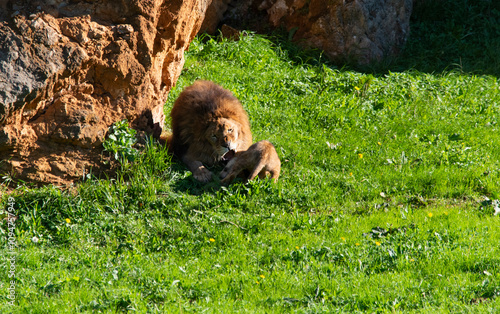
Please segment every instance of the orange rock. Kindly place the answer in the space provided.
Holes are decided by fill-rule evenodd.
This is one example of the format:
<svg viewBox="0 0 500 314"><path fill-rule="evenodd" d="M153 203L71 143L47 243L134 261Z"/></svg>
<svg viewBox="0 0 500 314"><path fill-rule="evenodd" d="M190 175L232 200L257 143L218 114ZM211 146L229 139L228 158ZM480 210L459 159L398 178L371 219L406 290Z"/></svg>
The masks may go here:
<svg viewBox="0 0 500 314"><path fill-rule="evenodd" d="M0 161L0 173L10 173L21 179L64 184L78 179L91 168L97 174L102 166L101 144L110 125L119 120L127 118L134 128L159 136L164 126L163 106L171 89L179 76L184 62L183 54L201 26L209 0L124 0L118 5L113 0L91 1L63 1L56 7L51 0L39 0L16 6L15 10L0 6Z"/></svg>

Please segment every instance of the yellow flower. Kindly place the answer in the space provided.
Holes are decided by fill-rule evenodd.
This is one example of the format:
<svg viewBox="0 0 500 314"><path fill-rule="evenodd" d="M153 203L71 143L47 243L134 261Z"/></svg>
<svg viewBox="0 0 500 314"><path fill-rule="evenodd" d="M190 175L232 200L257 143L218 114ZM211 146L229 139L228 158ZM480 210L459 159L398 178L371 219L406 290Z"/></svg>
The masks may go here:
<svg viewBox="0 0 500 314"><path fill-rule="evenodd" d="M286 247L286 251L289 251L288 247L287 249Z"/></svg>
<svg viewBox="0 0 500 314"><path fill-rule="evenodd" d="M265 278L265 276L261 274L259 277L263 279Z"/></svg>
<svg viewBox="0 0 500 314"><path fill-rule="evenodd" d="M358 156L360 159L363 158L363 154L359 153Z"/></svg>
<svg viewBox="0 0 500 314"><path fill-rule="evenodd" d="M410 258L410 262L414 262L414 261L413 257L411 260Z"/></svg>
<svg viewBox="0 0 500 314"><path fill-rule="evenodd" d="M69 218L67 218L65 219L66 223L69 223L67 224L71 223L71 220Z"/></svg>
<svg viewBox="0 0 500 314"><path fill-rule="evenodd" d="M428 218L429 216L431 218L433 215L430 211L428 214Z"/></svg>
<svg viewBox="0 0 500 314"><path fill-rule="evenodd" d="M353 173L351 172L348 174L351 176L353 176Z"/></svg>
<svg viewBox="0 0 500 314"><path fill-rule="evenodd" d="M346 241L345 237L341 237L340 239L345 242Z"/></svg>
<svg viewBox="0 0 500 314"><path fill-rule="evenodd" d="M382 145L380 141L378 142L376 143L381 146Z"/></svg>
<svg viewBox="0 0 500 314"><path fill-rule="evenodd" d="M361 89L357 86L353 87L355 88L355 90L359 91Z"/></svg>
<svg viewBox="0 0 500 314"><path fill-rule="evenodd" d="M381 243L377 241L377 242L374 243L378 246L382 245L381 244Z"/></svg>
<svg viewBox="0 0 500 314"><path fill-rule="evenodd" d="M299 250L299 247L298 246L294 247L298 250Z"/></svg>
<svg viewBox="0 0 500 314"><path fill-rule="evenodd" d="M215 239L211 238L208 240L211 242L215 242Z"/></svg>
<svg viewBox="0 0 500 314"><path fill-rule="evenodd" d="M359 243L355 243L356 246L359 246L361 244Z"/></svg>
<svg viewBox="0 0 500 314"><path fill-rule="evenodd" d="M256 281L256 284L260 284L260 282L258 281Z"/></svg>

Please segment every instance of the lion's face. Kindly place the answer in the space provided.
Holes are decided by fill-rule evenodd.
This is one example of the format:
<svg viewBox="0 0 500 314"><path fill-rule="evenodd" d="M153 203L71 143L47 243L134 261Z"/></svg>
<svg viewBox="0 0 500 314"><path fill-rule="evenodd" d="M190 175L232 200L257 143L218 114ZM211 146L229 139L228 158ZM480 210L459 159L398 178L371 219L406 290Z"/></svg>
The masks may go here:
<svg viewBox="0 0 500 314"><path fill-rule="evenodd" d="M212 146L217 155L217 159L221 159L227 152L231 151L235 152L238 147L238 138L240 131L240 126L237 122L224 118L220 118L210 123L206 133L206 137L208 141Z"/></svg>

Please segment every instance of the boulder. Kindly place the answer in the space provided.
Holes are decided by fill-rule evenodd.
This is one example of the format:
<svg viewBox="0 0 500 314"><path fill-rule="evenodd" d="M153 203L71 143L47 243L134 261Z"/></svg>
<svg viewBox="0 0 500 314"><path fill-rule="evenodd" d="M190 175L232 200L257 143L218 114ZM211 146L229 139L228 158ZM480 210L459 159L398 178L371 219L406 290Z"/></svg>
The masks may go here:
<svg viewBox="0 0 500 314"><path fill-rule="evenodd" d="M210 0L123 0L118 3L111 0L36 0L12 1L0 0L0 172L22 180L68 184L92 170L95 174L102 166L102 143L110 125L119 120L128 119L135 128L159 137L164 124L163 106L181 71L184 61L183 54L200 28Z"/></svg>
<svg viewBox="0 0 500 314"><path fill-rule="evenodd" d="M210 34L215 34L220 23L224 17L224 13L228 10L228 6L231 0L213 0L207 9L203 23L199 31Z"/></svg>
<svg viewBox="0 0 500 314"><path fill-rule="evenodd" d="M342 63L347 61L362 65L378 62L396 55L402 48L409 34L409 23L414 0L254 0L231 1L228 5L227 0L214 0L208 10L217 12L216 16L223 16L222 21L209 23L205 21L205 25L225 23L238 28L249 28L256 31L267 31L271 29L285 28L296 43L305 47L322 50L326 56L335 62Z"/></svg>

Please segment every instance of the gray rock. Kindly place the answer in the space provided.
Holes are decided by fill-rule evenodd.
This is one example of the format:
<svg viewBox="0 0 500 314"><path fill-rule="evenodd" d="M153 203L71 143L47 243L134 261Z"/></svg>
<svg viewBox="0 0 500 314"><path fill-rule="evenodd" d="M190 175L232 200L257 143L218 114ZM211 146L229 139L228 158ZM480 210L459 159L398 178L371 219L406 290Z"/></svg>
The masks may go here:
<svg viewBox="0 0 500 314"><path fill-rule="evenodd" d="M204 21L204 25L216 25L223 22L235 27L252 29L258 31L268 31L268 29L285 28L296 42L303 46L323 50L325 55L334 61L341 63L349 61L364 65L395 56L403 47L409 34L409 22L414 0L333 0L329 1L321 0L255 0L231 1L228 5L226 0L214 0L208 11L218 11L206 18L216 18L223 15L222 21Z"/></svg>

